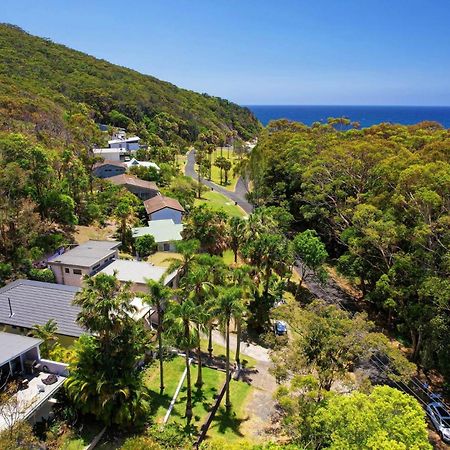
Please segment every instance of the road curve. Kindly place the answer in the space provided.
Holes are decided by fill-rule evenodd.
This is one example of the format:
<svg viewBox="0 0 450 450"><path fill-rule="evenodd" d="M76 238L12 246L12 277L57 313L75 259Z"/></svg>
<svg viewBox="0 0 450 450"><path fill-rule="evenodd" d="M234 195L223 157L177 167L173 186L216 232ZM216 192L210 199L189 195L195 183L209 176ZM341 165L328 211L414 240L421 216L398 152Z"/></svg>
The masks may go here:
<svg viewBox="0 0 450 450"><path fill-rule="evenodd" d="M253 210L253 206L247 201L245 196L247 192L247 188L243 180L240 177L236 185L235 191L230 191L212 182L202 178L202 183L217 192L222 194L242 208L249 215ZM197 180L197 174L195 168L195 150L191 150L187 155L187 160L185 168L185 175Z"/></svg>

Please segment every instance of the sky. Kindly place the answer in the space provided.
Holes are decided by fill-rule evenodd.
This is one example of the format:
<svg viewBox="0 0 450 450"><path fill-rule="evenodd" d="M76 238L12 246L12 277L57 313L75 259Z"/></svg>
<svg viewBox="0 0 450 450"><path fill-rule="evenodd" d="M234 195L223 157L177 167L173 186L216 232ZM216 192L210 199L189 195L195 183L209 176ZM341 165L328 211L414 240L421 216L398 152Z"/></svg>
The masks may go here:
<svg viewBox="0 0 450 450"><path fill-rule="evenodd" d="M107 60L171 82L181 87L220 96L241 104L404 105L450 105L450 0L192 0L9 0L0 0L0 22L12 23L31 33Z"/></svg>

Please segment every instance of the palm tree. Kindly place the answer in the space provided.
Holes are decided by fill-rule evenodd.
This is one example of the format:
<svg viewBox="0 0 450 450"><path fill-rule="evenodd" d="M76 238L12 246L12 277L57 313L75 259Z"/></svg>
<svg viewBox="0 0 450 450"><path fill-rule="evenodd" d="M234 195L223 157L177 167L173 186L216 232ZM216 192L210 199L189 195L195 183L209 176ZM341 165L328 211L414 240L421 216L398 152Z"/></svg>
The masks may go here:
<svg viewBox="0 0 450 450"><path fill-rule="evenodd" d="M240 317L242 315L244 307L243 306L241 289L233 286L234 287L227 287L222 289L217 300L217 303L215 307L215 311L224 330L226 339L226 403L225 405L228 412L231 408L230 389L230 380L231 376L230 369L230 323L232 318Z"/></svg>
<svg viewBox="0 0 450 450"><path fill-rule="evenodd" d="M244 238L245 228L245 222L242 218L238 217L231 217L229 220L229 245L234 254L234 262L237 263L238 252Z"/></svg>
<svg viewBox="0 0 450 450"><path fill-rule="evenodd" d="M135 209L131 202L126 199L122 199L117 205L114 211L114 216L118 219L120 223L119 227L120 233L120 238L124 246L127 246L129 240L127 236L127 232L129 228L129 224L134 220L135 214Z"/></svg>
<svg viewBox="0 0 450 450"><path fill-rule="evenodd" d="M168 334L174 336L185 353L186 377L186 386L187 390L186 409L185 416L189 426L193 415L192 408L192 392L190 366L190 350L198 345L199 336L195 327L196 320L198 320L199 309L190 298L180 303L173 301L169 303L165 316L164 324Z"/></svg>
<svg viewBox="0 0 450 450"><path fill-rule="evenodd" d="M185 276L183 280L183 288L192 300L199 308L198 314L196 317L195 324L197 333L200 337L201 332L206 330L209 322L209 316L208 311L205 307L205 303L213 287L213 286L208 280L210 275L208 266L203 264L195 264ZM197 380L195 384L198 388L203 385L202 372L201 342L198 338L197 347L198 369Z"/></svg>
<svg viewBox="0 0 450 450"><path fill-rule="evenodd" d="M155 306L158 318L157 329L158 351L160 370L160 392L162 393L164 390L163 357L162 329L164 308L168 300L173 294L173 290L165 286L161 279L159 282L152 280L148 280L147 283L149 294L146 300L148 304Z"/></svg>
<svg viewBox="0 0 450 450"><path fill-rule="evenodd" d="M30 335L43 341L40 347L41 354L44 358L48 358L50 350L54 347L58 339L56 335L58 329L58 325L54 319L50 319L46 324L42 325L34 325L32 331L31 329Z"/></svg>
<svg viewBox="0 0 450 450"><path fill-rule="evenodd" d="M190 240L177 242L176 249L177 253L181 254L181 258L169 258L165 260L170 263L166 273L171 273L177 270L181 276L185 275L189 270L191 266L194 262L197 254L200 248L200 242L194 238Z"/></svg>
<svg viewBox="0 0 450 450"><path fill-rule="evenodd" d="M242 311L236 311L235 317L237 339L236 346L235 358L237 366L240 367L240 350L242 335L242 323L246 313L247 313L247 306L250 300L251 293L254 288L254 284L250 276L252 268L246 265L244 265L232 270L231 275L232 281L236 287L240 287L242 294Z"/></svg>

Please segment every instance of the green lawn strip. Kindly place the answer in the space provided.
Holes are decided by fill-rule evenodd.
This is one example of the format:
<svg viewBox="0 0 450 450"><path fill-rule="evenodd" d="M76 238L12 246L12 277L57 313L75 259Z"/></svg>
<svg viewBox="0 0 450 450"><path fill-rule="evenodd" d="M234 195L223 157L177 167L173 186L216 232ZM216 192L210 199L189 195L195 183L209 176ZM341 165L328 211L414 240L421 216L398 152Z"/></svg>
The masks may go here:
<svg viewBox="0 0 450 450"><path fill-rule="evenodd" d="M227 413L225 407L225 400L224 398L212 422L207 434L208 439L224 438L228 441L233 440L245 439L241 425L250 418L246 414L245 409L250 393L253 388L247 383L240 381L231 380L230 389L230 396L232 407L230 413Z"/></svg>
<svg viewBox="0 0 450 450"><path fill-rule="evenodd" d="M147 368L144 376L146 386L149 387L151 399L151 414L157 422L161 422L169 406L185 368L185 362L183 357L179 356L174 356L171 359L164 361L164 381L165 389L163 395L160 394L159 383L159 378L160 374L159 367L159 361L154 361L149 368Z"/></svg>
<svg viewBox="0 0 450 450"><path fill-rule="evenodd" d="M231 216L240 217L245 217L246 215L245 211L244 211L233 202L223 195L217 192L212 191L208 191L202 195L201 199L195 199L195 205L206 204L210 207L215 210L223 209L225 212Z"/></svg>
<svg viewBox="0 0 450 450"><path fill-rule="evenodd" d="M202 368L203 383L202 387L195 387L195 383L197 378L197 366L192 363L191 368L192 396L193 416L191 424L194 428L196 433L200 432L200 427L206 419L207 415L214 403L222 385L225 380L225 373L217 370L205 367ZM186 379L178 397L169 419L169 423L175 423L186 424L185 414L186 402Z"/></svg>
<svg viewBox="0 0 450 450"><path fill-rule="evenodd" d="M247 368L251 368L256 366L256 360L249 356L242 354L242 351L246 344L241 343L241 362L243 366ZM225 360L226 356L226 348L219 344L213 342L213 356ZM201 338L201 348L203 352L208 353L208 338ZM235 347L230 348L230 362L233 367L235 359Z"/></svg>
<svg viewBox="0 0 450 450"><path fill-rule="evenodd" d="M61 444L61 450L82 450L93 441L93 440L102 429L104 425L97 423L85 423L80 431L74 429Z"/></svg>

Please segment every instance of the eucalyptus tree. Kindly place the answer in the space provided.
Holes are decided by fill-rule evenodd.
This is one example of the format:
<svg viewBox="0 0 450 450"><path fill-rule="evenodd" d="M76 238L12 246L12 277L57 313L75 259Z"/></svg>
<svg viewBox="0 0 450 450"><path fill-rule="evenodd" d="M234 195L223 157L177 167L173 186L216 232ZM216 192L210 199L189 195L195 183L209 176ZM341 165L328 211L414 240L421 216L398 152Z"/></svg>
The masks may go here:
<svg viewBox="0 0 450 450"><path fill-rule="evenodd" d="M148 294L145 298L146 302L153 306L155 306L157 315L157 328L158 352L160 371L160 391L163 392L165 387L164 385L163 342L163 320L164 308L166 307L168 300L175 294L171 288L165 286L162 280L157 281L151 280L147 280Z"/></svg>

